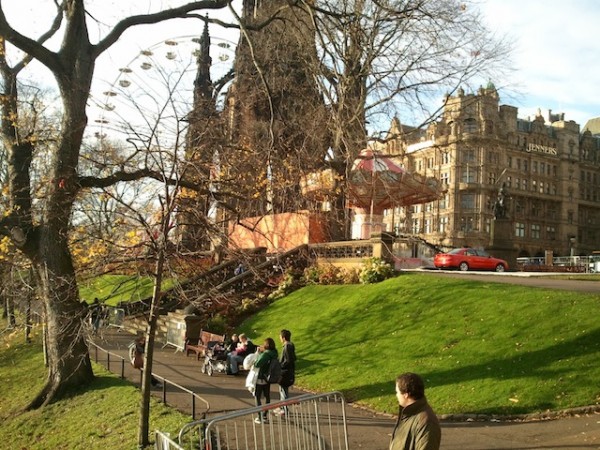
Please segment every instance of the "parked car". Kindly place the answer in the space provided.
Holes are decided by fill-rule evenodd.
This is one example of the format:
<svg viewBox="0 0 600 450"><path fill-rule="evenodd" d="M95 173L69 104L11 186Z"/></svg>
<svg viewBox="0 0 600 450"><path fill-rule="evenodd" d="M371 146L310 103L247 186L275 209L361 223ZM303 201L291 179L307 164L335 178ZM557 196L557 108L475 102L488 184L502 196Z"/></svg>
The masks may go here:
<svg viewBox="0 0 600 450"><path fill-rule="evenodd" d="M447 253L439 253L434 256L434 264L436 268L456 268L462 271L473 270L493 270L497 272L503 272L509 268L508 263L504 260L492 257L484 251L471 248L456 248Z"/></svg>

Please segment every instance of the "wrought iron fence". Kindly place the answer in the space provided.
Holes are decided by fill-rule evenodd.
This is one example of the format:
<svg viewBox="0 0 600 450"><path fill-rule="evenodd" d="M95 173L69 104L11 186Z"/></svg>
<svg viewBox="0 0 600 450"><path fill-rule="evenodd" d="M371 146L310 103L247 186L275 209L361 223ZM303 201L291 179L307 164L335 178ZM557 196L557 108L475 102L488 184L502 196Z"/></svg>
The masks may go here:
<svg viewBox="0 0 600 450"><path fill-rule="evenodd" d="M283 401L238 411L189 423L180 430L178 444L183 449L230 450L240 449L271 450L348 450L348 437L344 398L338 391L324 394L306 394ZM267 419L262 419L265 414Z"/></svg>

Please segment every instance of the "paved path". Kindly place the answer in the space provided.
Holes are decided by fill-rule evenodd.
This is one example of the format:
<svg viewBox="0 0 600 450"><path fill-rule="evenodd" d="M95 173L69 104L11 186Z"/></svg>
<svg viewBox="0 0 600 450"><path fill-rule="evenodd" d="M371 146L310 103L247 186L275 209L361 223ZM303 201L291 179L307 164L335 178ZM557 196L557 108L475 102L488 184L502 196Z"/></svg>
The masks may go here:
<svg viewBox="0 0 600 450"><path fill-rule="evenodd" d="M442 422L442 450L509 450L528 449L561 450L600 449L600 415L591 414L583 416L557 420L522 423L504 423L482 422L460 423ZM180 352L176 352L171 348L157 348L155 352L154 373L191 390L205 398L209 403L213 412L237 410L254 406L253 399L244 387L244 378L216 374L210 377L200 372L200 363L192 356L187 357ZM350 449L386 450L388 446L389 439L394 423L393 418L373 414L358 408L349 407L347 411L349 430ZM111 329L103 331L96 341L101 347L127 358L127 346L134 336ZM167 402L187 413L190 413L191 397L187 394L178 394L170 386L167 390ZM139 382L140 377L139 372L126 363L125 374L128 379ZM291 395L299 395L301 391L292 388ZM272 387L272 397L274 401L279 398ZM154 392L159 396L162 390L158 388ZM198 409L202 412L202 405L197 405ZM113 369L119 371L118 366L114 365Z"/></svg>
<svg viewBox="0 0 600 450"><path fill-rule="evenodd" d="M600 294L600 281L580 279L586 275L577 274L579 279L575 280L571 280L564 278L558 279L552 277L561 276L567 277L570 274L550 273L510 272L499 273L487 272L472 272L425 270L415 270L417 271L435 276L469 279L476 281L504 283L551 289L596 293Z"/></svg>

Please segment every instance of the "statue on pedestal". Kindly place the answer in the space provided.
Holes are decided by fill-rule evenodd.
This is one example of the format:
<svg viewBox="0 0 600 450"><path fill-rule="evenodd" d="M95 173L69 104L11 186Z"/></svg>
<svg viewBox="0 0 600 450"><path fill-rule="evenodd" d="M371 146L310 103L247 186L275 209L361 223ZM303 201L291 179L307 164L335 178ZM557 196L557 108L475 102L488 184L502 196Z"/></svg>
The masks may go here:
<svg viewBox="0 0 600 450"><path fill-rule="evenodd" d="M507 184L503 183L498 193L498 196L493 206L493 210L495 219L504 219L507 217L508 201L508 195L506 189L506 185Z"/></svg>

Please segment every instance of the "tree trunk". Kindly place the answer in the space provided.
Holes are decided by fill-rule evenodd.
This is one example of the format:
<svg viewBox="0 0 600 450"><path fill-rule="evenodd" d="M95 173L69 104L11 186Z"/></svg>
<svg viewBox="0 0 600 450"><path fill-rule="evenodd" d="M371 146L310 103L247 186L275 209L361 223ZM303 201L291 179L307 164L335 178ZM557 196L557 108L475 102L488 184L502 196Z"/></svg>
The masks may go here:
<svg viewBox="0 0 600 450"><path fill-rule="evenodd" d="M66 239L46 227L41 234L38 257L33 261L41 293L40 297L44 300L47 336L48 377L44 387L29 405L27 409L34 409L51 403L66 393L91 382L94 377L82 325L86 312L84 307L80 304L74 270Z"/></svg>
<svg viewBox="0 0 600 450"><path fill-rule="evenodd" d="M148 325L145 343L144 364L142 382L142 397L140 407L140 415L138 433L138 444L141 448L149 445L149 427L150 401L152 373L153 354L156 330L159 311L160 301L162 294L162 280L165 256L164 249L164 245L161 245L158 251L158 256L155 268L155 281Z"/></svg>

